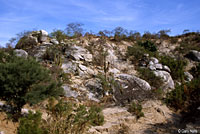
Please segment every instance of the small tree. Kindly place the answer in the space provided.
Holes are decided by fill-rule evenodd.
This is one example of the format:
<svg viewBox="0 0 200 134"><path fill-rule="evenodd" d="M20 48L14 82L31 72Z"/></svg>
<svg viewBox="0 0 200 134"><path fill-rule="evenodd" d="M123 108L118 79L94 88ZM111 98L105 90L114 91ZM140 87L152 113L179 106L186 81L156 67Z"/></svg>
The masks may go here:
<svg viewBox="0 0 200 134"><path fill-rule="evenodd" d="M79 23L69 23L67 26L66 31L68 36L74 37L78 37L82 36L83 32L83 27L82 29L83 24Z"/></svg>
<svg viewBox="0 0 200 134"><path fill-rule="evenodd" d="M113 31L114 35L114 39L117 41L121 41L121 40L126 38L128 33L129 32L125 29L121 27L116 27Z"/></svg>
<svg viewBox="0 0 200 134"><path fill-rule="evenodd" d="M0 54L0 59L4 59L5 60L0 60L0 90L1 94L0 95L0 99L4 100L10 105L14 108L13 114L14 114L17 120L21 112L21 108L27 103L31 104L35 104L51 96L57 96L62 94L63 93L63 89L61 87L61 82L58 81L60 80L53 81L53 80L50 75L48 70L47 70L34 60L30 58L26 59L12 55Z"/></svg>
<svg viewBox="0 0 200 134"><path fill-rule="evenodd" d="M54 29L52 33L50 35L51 37L56 38L59 43L61 43L61 41L62 41L66 38L66 34L63 32L65 31L59 30Z"/></svg>

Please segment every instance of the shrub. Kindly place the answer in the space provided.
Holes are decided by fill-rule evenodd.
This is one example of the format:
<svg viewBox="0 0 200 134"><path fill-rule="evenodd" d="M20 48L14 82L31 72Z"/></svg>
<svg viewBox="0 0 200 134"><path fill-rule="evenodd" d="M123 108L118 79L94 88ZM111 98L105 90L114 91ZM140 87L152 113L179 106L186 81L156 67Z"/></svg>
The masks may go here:
<svg viewBox="0 0 200 134"><path fill-rule="evenodd" d="M156 48L155 44L150 41L146 40L148 41L142 42L138 42L138 45L143 47L147 50L153 52L157 51L157 46Z"/></svg>
<svg viewBox="0 0 200 134"><path fill-rule="evenodd" d="M63 89L61 88L61 84L58 79L54 82L49 72L37 62L33 59L29 58L25 59L21 57L17 57L13 55L9 55L5 58L6 62L0 62L0 90L1 94L0 95L0 99L4 100L15 109L13 114L19 115L21 111L21 108L27 103L32 104L30 105L35 104L51 96L57 96L62 94L63 93Z"/></svg>
<svg viewBox="0 0 200 134"><path fill-rule="evenodd" d="M86 132L88 127L91 125L95 126L96 125L102 125L104 121L104 118L101 112L101 108L95 106L88 109L88 108L83 105L80 105L78 106L68 102L63 102L65 101L61 100L55 105L53 105L54 103L54 99L50 99L49 104L47 108L50 115L50 117L46 123L46 127L48 130L49 134L65 133L67 134L69 133L78 134Z"/></svg>
<svg viewBox="0 0 200 134"><path fill-rule="evenodd" d="M65 38L66 40L67 35L63 32L65 31L59 30L54 30L52 31L54 32L50 33L50 37L52 37L56 39L60 44L62 40L63 42Z"/></svg>
<svg viewBox="0 0 200 134"><path fill-rule="evenodd" d="M29 114L24 117L20 118L18 130L17 128L17 134L48 134L46 129L42 126L42 120L41 115L43 115L39 112L37 112L34 114L33 112L29 111Z"/></svg>
<svg viewBox="0 0 200 134"><path fill-rule="evenodd" d="M130 61L131 60L134 64L136 61L136 63L140 62L138 61L143 58L144 54L148 53L148 51L147 51L142 47L137 45L133 45L135 46L128 47L126 55L127 57L131 57Z"/></svg>
<svg viewBox="0 0 200 134"><path fill-rule="evenodd" d="M166 99L166 103L170 106L177 110L180 110L183 116L183 120L188 120L188 119L193 122L198 116L199 118L200 112L196 109L199 107L200 101L200 77L193 79L192 81L187 83L184 85L177 86L176 88L167 94Z"/></svg>
<svg viewBox="0 0 200 134"><path fill-rule="evenodd" d="M160 63L169 67L171 71L171 75L173 79L182 81L184 78L184 69L187 64L188 63L184 60L180 58L178 59L173 58L169 56L161 56L160 59Z"/></svg>
<svg viewBox="0 0 200 134"><path fill-rule="evenodd" d="M142 112L142 108L141 104L138 103L137 105L135 102L132 102L128 109L128 113L129 112L135 115L136 115L137 119L141 118L139 117L144 117L144 113Z"/></svg>
<svg viewBox="0 0 200 134"><path fill-rule="evenodd" d="M162 86L163 83L162 78L158 77L150 70L146 68L138 68L137 70L139 73L140 77L148 82L153 88L158 89Z"/></svg>
<svg viewBox="0 0 200 134"><path fill-rule="evenodd" d="M193 77L198 78L200 75L200 62L197 66L193 67L190 71L193 76Z"/></svg>
<svg viewBox="0 0 200 134"><path fill-rule="evenodd" d="M127 48L126 57L128 58L134 63L139 63L140 60L143 59L144 55L147 54L148 54L152 57L158 57L158 53L155 51L150 51L141 45L132 45L134 46L130 46Z"/></svg>

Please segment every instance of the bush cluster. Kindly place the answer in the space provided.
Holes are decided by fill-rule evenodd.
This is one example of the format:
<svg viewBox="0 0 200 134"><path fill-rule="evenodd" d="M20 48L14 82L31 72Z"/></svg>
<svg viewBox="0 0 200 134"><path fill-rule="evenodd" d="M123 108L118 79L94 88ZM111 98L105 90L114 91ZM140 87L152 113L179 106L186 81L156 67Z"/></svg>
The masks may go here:
<svg viewBox="0 0 200 134"><path fill-rule="evenodd" d="M156 46L151 42L149 41L147 41L143 43L142 42L138 42L138 44L131 46L130 45L127 49L126 55L128 59L129 58L132 62L137 64L137 62L138 64L140 60L143 59L144 55L147 54L148 54L153 57L158 57L158 53L156 52L157 50Z"/></svg>
<svg viewBox="0 0 200 134"><path fill-rule="evenodd" d="M158 77L150 70L146 68L138 68L137 71L139 72L140 78L141 78L147 81L153 88L158 89L161 87L163 83L162 78Z"/></svg>
<svg viewBox="0 0 200 134"><path fill-rule="evenodd" d="M157 49L156 45L152 42L148 40L144 42L139 41L138 44L138 45L143 47L147 50L153 52L157 51Z"/></svg>
<svg viewBox="0 0 200 134"><path fill-rule="evenodd" d="M4 100L10 105L14 108L14 114L19 115L21 112L21 108L27 103L31 104L35 104L51 96L58 96L63 94L63 88L61 88L62 83L60 82L59 78L55 80L53 80L49 71L43 67L37 62L34 59L30 58L25 59L21 57L17 57L11 53L9 54L4 52L0 52L0 60L0 71L1 69L0 76L0 99Z"/></svg>
<svg viewBox="0 0 200 134"><path fill-rule="evenodd" d="M167 94L166 99L166 103L170 106L177 110L180 110L184 118L185 119L189 119L192 121L193 121L200 115L200 111L197 108L199 107L200 101L200 74L199 76L200 72L199 66L200 66L199 64L195 69L192 69L193 74L195 74L197 75L194 75L194 79L191 81L178 86L176 86L176 88Z"/></svg>
<svg viewBox="0 0 200 134"><path fill-rule="evenodd" d="M169 67L171 71L171 73L170 73L172 77L174 80L178 80L180 81L184 80L184 68L186 67L187 63L184 59L181 58L177 59L173 58L169 56L160 56L160 63Z"/></svg>
<svg viewBox="0 0 200 134"><path fill-rule="evenodd" d="M133 113L131 114L136 115L137 119L141 118L139 117L144 117L144 113L142 111L142 105L138 103L132 102L129 107L128 110L128 112Z"/></svg>
<svg viewBox="0 0 200 134"><path fill-rule="evenodd" d="M47 107L47 111L48 115L51 115L45 120L41 119L41 114L39 113L35 113L37 114L30 113L25 117L21 119L20 120L20 124L18 130L18 134L47 134L80 134L85 133L90 126L102 125L104 121L104 118L102 114L101 109L100 107L94 106L88 108L83 105L78 105L80 106L61 100L60 99L56 105L55 100L56 99L50 98Z"/></svg>

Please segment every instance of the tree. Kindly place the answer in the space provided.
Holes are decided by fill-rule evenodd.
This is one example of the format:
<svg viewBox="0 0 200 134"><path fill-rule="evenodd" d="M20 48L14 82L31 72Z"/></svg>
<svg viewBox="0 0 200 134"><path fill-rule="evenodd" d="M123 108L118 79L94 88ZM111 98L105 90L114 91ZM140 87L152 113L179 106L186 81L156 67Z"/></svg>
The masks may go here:
<svg viewBox="0 0 200 134"><path fill-rule="evenodd" d="M66 34L63 32L65 31L59 30L54 29L52 33L50 35L51 37L56 38L59 43L61 43L61 41L62 41L66 38Z"/></svg>
<svg viewBox="0 0 200 134"><path fill-rule="evenodd" d="M125 29L121 27L116 27L113 31L114 35L114 39L117 41L119 41L127 37L128 31Z"/></svg>
<svg viewBox="0 0 200 134"><path fill-rule="evenodd" d="M83 24L79 23L69 23L67 26L66 31L68 36L74 37L78 37L82 36L83 32L83 27L82 29Z"/></svg>
<svg viewBox="0 0 200 134"><path fill-rule="evenodd" d="M172 32L171 31L170 29L166 30L160 30L158 33L158 34L160 38L165 38L169 37L168 33Z"/></svg>
<svg viewBox="0 0 200 134"><path fill-rule="evenodd" d="M1 99L7 102L7 104L11 105L13 108L14 119L18 119L21 112L21 108L27 103L31 104L29 105L35 104L51 96L55 96L55 97L63 94L63 88L61 88L61 83L58 78L58 80L53 80L51 76L49 71L43 67L37 62L33 59L29 58L25 59L21 57L17 57L13 54L7 54L4 52L0 52L0 71L1 69L0 76L0 99Z"/></svg>

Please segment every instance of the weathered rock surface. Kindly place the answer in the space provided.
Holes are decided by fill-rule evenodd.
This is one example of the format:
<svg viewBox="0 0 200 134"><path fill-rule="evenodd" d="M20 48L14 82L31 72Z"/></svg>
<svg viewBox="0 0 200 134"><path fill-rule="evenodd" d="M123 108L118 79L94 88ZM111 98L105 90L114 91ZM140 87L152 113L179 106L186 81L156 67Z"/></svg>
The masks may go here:
<svg viewBox="0 0 200 134"><path fill-rule="evenodd" d="M52 39L49 41L55 45L58 45L60 43L55 39Z"/></svg>
<svg viewBox="0 0 200 134"><path fill-rule="evenodd" d="M194 78L193 77L189 72L184 72L184 74L186 77L186 81L190 81Z"/></svg>
<svg viewBox="0 0 200 134"><path fill-rule="evenodd" d="M15 55L20 57L27 58L28 56L28 54L25 50L21 49L15 49L14 51Z"/></svg>
<svg viewBox="0 0 200 134"><path fill-rule="evenodd" d="M48 32L44 30L40 30L40 34L39 38L40 42L44 42L47 41Z"/></svg>
<svg viewBox="0 0 200 134"><path fill-rule="evenodd" d="M78 95L78 92L71 90L71 89L68 85L64 85L62 86L64 90L64 92L66 97L71 97L75 98L78 97L79 93Z"/></svg>
<svg viewBox="0 0 200 134"><path fill-rule="evenodd" d="M113 107L104 109L103 112L105 122L102 126L98 126L90 128L89 131L90 134L119 134L123 132L123 133L128 134L161 134L165 133L166 134L170 134L174 132L177 132L176 127L175 130L171 130L172 128L167 123L165 124L164 122L175 122L175 117L177 121L178 119L175 114L159 101L147 101L142 104L144 116L137 120L135 116L128 112L126 108L118 107ZM158 127L153 127L153 126L157 126ZM163 127L159 127L159 125L161 126Z"/></svg>
<svg viewBox="0 0 200 134"><path fill-rule="evenodd" d="M195 50L191 50L186 56L188 58L194 61L196 61L200 62L200 52L199 52Z"/></svg>
<svg viewBox="0 0 200 134"><path fill-rule="evenodd" d="M75 74L77 71L77 64L75 62L69 61L68 62L64 62L61 67L65 73L70 73Z"/></svg>
<svg viewBox="0 0 200 134"><path fill-rule="evenodd" d="M156 70L157 71L153 71L155 75L161 78L162 78L163 82L164 82L163 86L162 86L164 90L170 89L174 89L175 87L174 86L174 82L171 76L168 72L164 71Z"/></svg>
<svg viewBox="0 0 200 134"><path fill-rule="evenodd" d="M88 51L88 50L83 48L79 46L72 46L66 53L67 57L71 58L73 60L77 61L84 60L90 62L92 61L92 57L93 57Z"/></svg>
<svg viewBox="0 0 200 134"><path fill-rule="evenodd" d="M141 100L145 99L145 96L148 96L147 92L151 90L151 87L148 82L145 81L133 75L123 74L117 74L115 77L116 84L113 87L114 98L117 103L121 103L122 104L127 103L135 99L141 99Z"/></svg>

